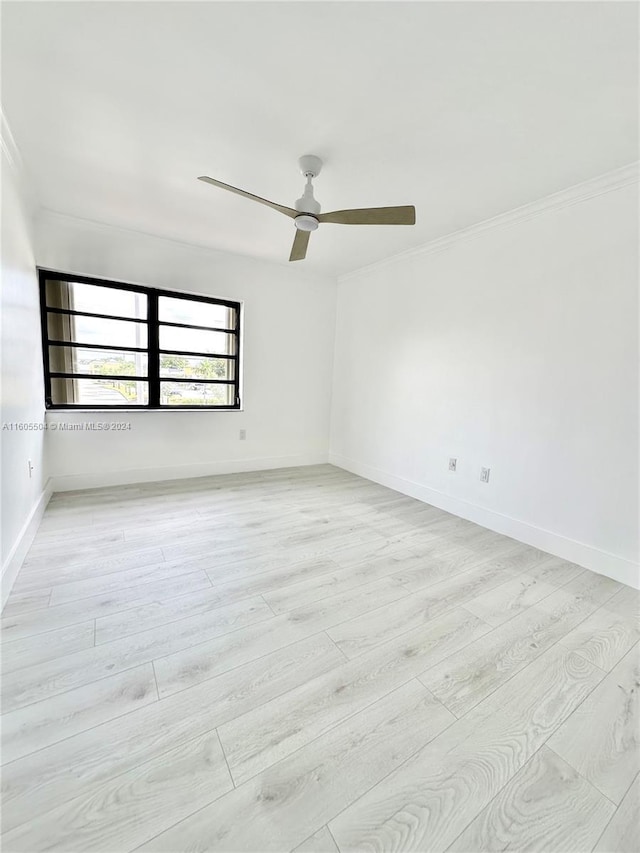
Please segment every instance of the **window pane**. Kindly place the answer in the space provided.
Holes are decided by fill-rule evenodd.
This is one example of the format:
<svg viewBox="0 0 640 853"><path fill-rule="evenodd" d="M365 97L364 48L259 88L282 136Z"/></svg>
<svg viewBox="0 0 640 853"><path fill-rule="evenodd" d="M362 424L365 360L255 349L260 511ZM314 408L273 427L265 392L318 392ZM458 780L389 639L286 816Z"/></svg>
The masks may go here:
<svg viewBox="0 0 640 853"><path fill-rule="evenodd" d="M83 373L134 376L146 376L148 371L148 358L146 353L86 349L78 347L49 346L50 372Z"/></svg>
<svg viewBox="0 0 640 853"><path fill-rule="evenodd" d="M218 358L194 357L160 354L160 377L166 378L207 379L213 380L218 379L231 380L235 378L235 362L230 359Z"/></svg>
<svg viewBox="0 0 640 853"><path fill-rule="evenodd" d="M147 347L147 327L145 323L140 323L88 317L57 314L49 313L47 317L48 335L51 340L70 341L81 343L119 346L142 347Z"/></svg>
<svg viewBox="0 0 640 853"><path fill-rule="evenodd" d="M56 405L65 404L106 406L123 405L146 405L148 401L148 383L131 381L80 379L55 379L51 379L52 403Z"/></svg>
<svg viewBox="0 0 640 853"><path fill-rule="evenodd" d="M143 319L147 318L147 296L143 293L84 283L51 280L46 282L46 302L49 307L62 308L79 311L120 316Z"/></svg>
<svg viewBox="0 0 640 853"><path fill-rule="evenodd" d="M235 394L234 385L219 385L203 383L169 382L161 382L161 405L180 406L234 406Z"/></svg>
<svg viewBox="0 0 640 853"><path fill-rule="evenodd" d="M159 296L158 303L159 320L169 322L229 329L235 328L235 310L226 306L185 299Z"/></svg>
<svg viewBox="0 0 640 853"><path fill-rule="evenodd" d="M161 325L159 331L160 349L223 354L235 354L235 336L224 333L165 326Z"/></svg>

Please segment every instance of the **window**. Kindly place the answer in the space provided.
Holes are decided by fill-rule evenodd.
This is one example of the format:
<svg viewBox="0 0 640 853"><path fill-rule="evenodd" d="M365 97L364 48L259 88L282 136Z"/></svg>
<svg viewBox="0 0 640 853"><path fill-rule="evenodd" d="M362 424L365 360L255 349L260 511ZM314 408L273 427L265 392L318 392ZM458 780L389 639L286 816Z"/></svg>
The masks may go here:
<svg viewBox="0 0 640 853"><path fill-rule="evenodd" d="M44 271L40 271L40 285L46 406L52 409L85 408L240 409L240 303Z"/></svg>

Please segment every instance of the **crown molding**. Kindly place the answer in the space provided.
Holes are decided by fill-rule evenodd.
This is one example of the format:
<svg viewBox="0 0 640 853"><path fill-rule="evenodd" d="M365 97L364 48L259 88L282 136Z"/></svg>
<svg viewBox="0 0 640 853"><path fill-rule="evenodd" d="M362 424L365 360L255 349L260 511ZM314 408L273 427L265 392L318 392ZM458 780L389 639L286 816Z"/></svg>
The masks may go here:
<svg viewBox="0 0 640 853"><path fill-rule="evenodd" d="M414 248L388 257L369 265L364 266L339 276L338 281L343 282L356 278L365 273L384 268L411 258L438 254L460 243L475 239L491 231L523 223L547 213L557 211L638 182L639 178L639 162L637 161L583 182L475 224L433 240Z"/></svg>
<svg viewBox="0 0 640 853"><path fill-rule="evenodd" d="M0 108L0 145L4 156L16 177L21 178L24 170L22 158L3 110Z"/></svg>
<svg viewBox="0 0 640 853"><path fill-rule="evenodd" d="M8 165L17 183L22 195L24 203L32 218L39 206L36 194L31 181L25 168L23 159L4 112L0 106L0 147L5 161Z"/></svg>

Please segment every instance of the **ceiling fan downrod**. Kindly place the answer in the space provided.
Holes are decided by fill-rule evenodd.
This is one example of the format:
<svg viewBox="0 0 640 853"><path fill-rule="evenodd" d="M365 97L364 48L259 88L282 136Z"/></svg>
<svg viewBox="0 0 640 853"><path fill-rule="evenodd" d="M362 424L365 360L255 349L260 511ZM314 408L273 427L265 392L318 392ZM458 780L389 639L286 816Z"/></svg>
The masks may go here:
<svg viewBox="0 0 640 853"><path fill-rule="evenodd" d="M319 224L317 217L321 211L321 206L314 197L312 180L320 173L322 166L322 160L314 155L303 155L298 161L300 170L306 179L303 195L295 201L295 208L301 215L295 218L294 223L298 230L307 231L313 231L317 229Z"/></svg>

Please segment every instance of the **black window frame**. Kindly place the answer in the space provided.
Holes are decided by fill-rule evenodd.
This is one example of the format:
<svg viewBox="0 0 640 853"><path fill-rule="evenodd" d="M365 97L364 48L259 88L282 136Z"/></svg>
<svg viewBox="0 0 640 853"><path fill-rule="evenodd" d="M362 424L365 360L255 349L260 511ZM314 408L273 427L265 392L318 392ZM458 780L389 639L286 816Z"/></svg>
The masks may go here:
<svg viewBox="0 0 640 853"><path fill-rule="evenodd" d="M46 410L72 410L193 411L232 411L241 409L241 303L197 294L145 286L37 268L39 279L42 344ZM101 375L51 371L49 346L59 346L110 351L144 352L147 356L147 376L103 376L106 378L148 382L148 403L125 403L116 405L75 403L55 404L52 400L51 379L101 378ZM230 405L161 405L160 382L182 382L190 379L160 377L160 356L165 354L192 357L224 358L235 363L233 380L193 379L199 384L234 386L234 403ZM46 281L58 281L94 285L143 294L147 297L147 319L94 313L47 306ZM105 319L147 324L147 347L137 347L102 344L84 344L73 341L49 339L48 318L50 313L93 317ZM158 300L162 296L228 307L235 311L235 325L233 329L160 321L158 317ZM159 343L159 326L171 326L180 328L221 332L235 336L234 354L203 353L161 349Z"/></svg>

